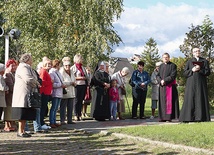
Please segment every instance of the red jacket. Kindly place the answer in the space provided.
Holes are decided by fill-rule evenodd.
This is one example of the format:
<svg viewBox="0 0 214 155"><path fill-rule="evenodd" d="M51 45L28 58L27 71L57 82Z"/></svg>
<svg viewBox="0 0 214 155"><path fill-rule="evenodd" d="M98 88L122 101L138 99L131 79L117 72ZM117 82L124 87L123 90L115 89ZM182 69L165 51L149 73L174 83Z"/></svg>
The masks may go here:
<svg viewBox="0 0 214 155"><path fill-rule="evenodd" d="M115 101L119 101L119 93L118 88L114 87L111 87L109 90L109 92L110 100Z"/></svg>
<svg viewBox="0 0 214 155"><path fill-rule="evenodd" d="M46 95L51 95L52 93L53 85L52 87L53 83L52 85L52 80L49 74L46 70L42 68L43 69L41 69L39 74L41 79L42 79L42 85L40 89L40 93L42 94L43 93Z"/></svg>

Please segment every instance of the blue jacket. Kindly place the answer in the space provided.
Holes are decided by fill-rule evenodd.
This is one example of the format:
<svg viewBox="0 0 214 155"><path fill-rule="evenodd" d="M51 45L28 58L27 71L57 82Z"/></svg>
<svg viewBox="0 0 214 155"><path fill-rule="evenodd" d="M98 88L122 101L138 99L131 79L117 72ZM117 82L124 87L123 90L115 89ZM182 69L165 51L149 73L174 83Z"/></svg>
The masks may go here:
<svg viewBox="0 0 214 155"><path fill-rule="evenodd" d="M148 84L151 82L150 77L148 73L149 72L143 71L142 74L139 70L135 70L133 73L131 78L133 83L134 83L135 86L133 87L136 89L141 89L146 91L147 89ZM143 83L145 84L145 87L143 87L139 86Z"/></svg>

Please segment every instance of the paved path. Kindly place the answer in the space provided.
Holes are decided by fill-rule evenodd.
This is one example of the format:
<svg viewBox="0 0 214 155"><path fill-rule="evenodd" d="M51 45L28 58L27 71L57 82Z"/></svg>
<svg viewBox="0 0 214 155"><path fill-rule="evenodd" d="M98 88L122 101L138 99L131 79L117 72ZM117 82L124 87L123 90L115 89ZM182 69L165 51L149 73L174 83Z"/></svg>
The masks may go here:
<svg viewBox="0 0 214 155"><path fill-rule="evenodd" d="M75 155L84 154L82 155L89 154L93 154L91 155L98 154L100 155L105 154L154 154L152 153L143 153L145 148L144 147L149 145L141 142L143 146L138 147L134 145L132 141L126 142L122 140L117 140L117 148L110 147L111 143L115 141L115 139L110 139L113 138L109 136L110 140L109 141L108 136L103 137L105 142L110 144L106 145L101 145L99 149L96 146L100 141L96 141L96 145L95 146L95 142L91 140L90 142L84 143L92 138L97 140L101 137L97 136L93 137L94 133L100 132L101 130L104 131L110 128L122 127L142 125L167 124L162 122L158 122L157 118L153 120L147 119L137 119L135 120L131 119L112 121L100 121L90 120L80 121L75 124L64 125L56 129L51 129L49 133L45 134L33 134L31 138L21 138L16 136L16 132L11 132L7 133L3 132L0 133L0 154L6 154L4 155L11 154L23 154L27 155L30 154L34 155L41 154L48 154L46 155L52 154ZM178 121L174 120L168 124L175 124L179 123ZM131 152L127 152L126 148L133 146L130 148ZM164 149L165 152L168 149L165 149L160 147L160 149ZM140 149L142 150L133 153L133 152ZM2 130L3 124L1 124L0 126ZM128 143L125 147L123 143ZM135 146L137 150L132 150ZM214 121L214 117L212 117L212 121ZM102 141L99 143L104 143ZM167 151L170 152L171 150Z"/></svg>

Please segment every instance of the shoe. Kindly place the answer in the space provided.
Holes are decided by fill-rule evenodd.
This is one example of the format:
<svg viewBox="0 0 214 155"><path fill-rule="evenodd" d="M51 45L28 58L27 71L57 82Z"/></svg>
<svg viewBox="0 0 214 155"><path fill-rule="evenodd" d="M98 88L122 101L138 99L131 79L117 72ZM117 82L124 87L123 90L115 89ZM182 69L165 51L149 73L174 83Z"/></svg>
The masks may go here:
<svg viewBox="0 0 214 155"><path fill-rule="evenodd" d="M121 117L119 117L119 120L125 120L125 118Z"/></svg>
<svg viewBox="0 0 214 155"><path fill-rule="evenodd" d="M51 129L51 126L48 126L45 124L41 126L41 129L44 130Z"/></svg>
<svg viewBox="0 0 214 155"><path fill-rule="evenodd" d="M154 116L151 116L150 119L154 119Z"/></svg>
<svg viewBox="0 0 214 155"><path fill-rule="evenodd" d="M58 127L62 125L57 123L53 125L57 126L55 127Z"/></svg>
<svg viewBox="0 0 214 155"><path fill-rule="evenodd" d="M35 133L48 133L48 130L37 130L39 131L35 131Z"/></svg>
<svg viewBox="0 0 214 155"><path fill-rule="evenodd" d="M69 122L66 124L77 124L74 122Z"/></svg>
<svg viewBox="0 0 214 155"><path fill-rule="evenodd" d="M132 117L132 119L137 119L137 117Z"/></svg>
<svg viewBox="0 0 214 155"><path fill-rule="evenodd" d="M79 118L78 116L76 121L80 121L81 120L80 117Z"/></svg>
<svg viewBox="0 0 214 155"><path fill-rule="evenodd" d="M15 128L11 127L7 127L9 128L4 128L4 131L7 132L11 132L15 131Z"/></svg>
<svg viewBox="0 0 214 155"><path fill-rule="evenodd" d="M52 128L56 128L58 127L54 124L51 124L50 127Z"/></svg>
<svg viewBox="0 0 214 155"><path fill-rule="evenodd" d="M140 117L140 119L147 119L145 118L147 117L144 116Z"/></svg>
<svg viewBox="0 0 214 155"><path fill-rule="evenodd" d="M34 134L34 132L30 131L25 131L26 134Z"/></svg>
<svg viewBox="0 0 214 155"><path fill-rule="evenodd" d="M59 123L62 125L66 125L66 123L64 122Z"/></svg>
<svg viewBox="0 0 214 155"><path fill-rule="evenodd" d="M17 137L27 138L32 136L31 135L27 133L17 133Z"/></svg>
<svg viewBox="0 0 214 155"><path fill-rule="evenodd" d="M74 120L77 121L78 119L78 117L76 116L74 116Z"/></svg>

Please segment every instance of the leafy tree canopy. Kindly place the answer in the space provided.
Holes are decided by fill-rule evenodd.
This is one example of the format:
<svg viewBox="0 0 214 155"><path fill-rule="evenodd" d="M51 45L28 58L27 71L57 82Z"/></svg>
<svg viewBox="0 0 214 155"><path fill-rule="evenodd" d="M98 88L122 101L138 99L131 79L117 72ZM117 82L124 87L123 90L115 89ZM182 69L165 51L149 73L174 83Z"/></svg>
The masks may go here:
<svg viewBox="0 0 214 155"><path fill-rule="evenodd" d="M106 0L104 1L94 0L25 0L8 0L3 2L3 14L7 21L4 26L8 30L12 28L17 28L21 30L21 34L19 46L16 46L17 50L31 53L38 64L42 57L47 56L52 59L61 58L64 56L69 56L72 58L77 53L82 54L86 61L84 62L91 66L100 59L104 59L108 58L108 55L113 52L113 46L118 45L122 40L116 32L112 24L115 20L119 18L123 10L122 7L123 0Z"/></svg>

